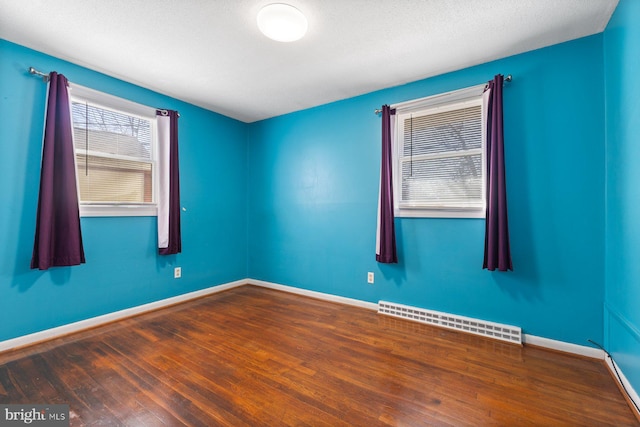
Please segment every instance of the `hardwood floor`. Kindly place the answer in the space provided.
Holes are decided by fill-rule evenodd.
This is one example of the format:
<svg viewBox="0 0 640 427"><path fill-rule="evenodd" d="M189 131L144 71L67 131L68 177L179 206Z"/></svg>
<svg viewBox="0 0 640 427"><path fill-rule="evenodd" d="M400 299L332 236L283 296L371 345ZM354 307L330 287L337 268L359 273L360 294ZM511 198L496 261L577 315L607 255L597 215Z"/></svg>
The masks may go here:
<svg viewBox="0 0 640 427"><path fill-rule="evenodd" d="M639 425L602 361L577 357L529 346L523 347L384 316L375 312L251 286L245 286L20 350L0 354L0 403L69 403L71 410L71 425L180 426L276 426L280 425L335 426L432 426L626 426Z"/></svg>

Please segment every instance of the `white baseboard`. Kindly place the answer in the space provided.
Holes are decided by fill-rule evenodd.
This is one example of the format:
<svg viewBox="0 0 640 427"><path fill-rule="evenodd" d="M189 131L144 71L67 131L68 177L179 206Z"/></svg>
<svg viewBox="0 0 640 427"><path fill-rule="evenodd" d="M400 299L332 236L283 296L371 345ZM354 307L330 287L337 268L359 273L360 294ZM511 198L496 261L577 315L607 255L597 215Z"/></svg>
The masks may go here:
<svg viewBox="0 0 640 427"><path fill-rule="evenodd" d="M378 304L355 299L348 298L294 287L255 279L247 279L246 283L267 288L274 289L324 300L341 303L377 311L378 309ZM559 351L603 360L605 354L601 349L564 342L527 334L523 334L523 339L524 343Z"/></svg>
<svg viewBox="0 0 640 427"><path fill-rule="evenodd" d="M340 296L254 279L243 279L188 293L119 311L68 324L0 342L0 351L4 351L33 344L90 328L161 308L248 284L310 297L327 301L340 303L376 311L379 304ZM522 334L524 343L574 354L600 359L604 359L605 354L602 350L598 349L526 334Z"/></svg>
<svg viewBox="0 0 640 427"><path fill-rule="evenodd" d="M146 304L57 327L7 340L0 342L0 352L30 345L101 325L190 300L248 284L324 300L377 311L379 304L350 298L333 295L255 279L242 279ZM523 334L523 343L573 354L604 360L613 377L628 390L630 397L636 404L640 406L640 397L614 361L606 356L605 352L601 349L564 342L527 334ZM615 369L619 372L620 377L616 376ZM637 412L633 406L632 411ZM636 415L640 418L640 412Z"/></svg>
<svg viewBox="0 0 640 427"><path fill-rule="evenodd" d="M34 333L3 341L0 341L0 352L30 345L102 325L108 323L172 305L237 287L246 284L248 280L239 280L192 292L134 307L87 319Z"/></svg>
<svg viewBox="0 0 640 427"><path fill-rule="evenodd" d="M628 391L628 396L636 405L640 407L640 397L636 391L623 373L619 366L615 362L611 357L605 357L605 362L616 382ZM638 412L637 408L632 405L629 405L636 416L640 421L640 412ZM619 375L620 376L616 375L616 370Z"/></svg>
<svg viewBox="0 0 640 427"><path fill-rule="evenodd" d="M286 292L310 297L327 301L340 303L376 311L378 310L378 304L350 298L338 296L331 294L323 293L285 285L254 279L247 279L246 283L257 286Z"/></svg>
<svg viewBox="0 0 640 427"><path fill-rule="evenodd" d="M523 334L523 339L524 343L554 350L578 355L603 360L605 355L604 351L598 348L580 345L541 337L527 334Z"/></svg>
<svg viewBox="0 0 640 427"><path fill-rule="evenodd" d="M0 352L22 347L94 327L172 305L248 284L319 299L377 311L379 304L350 298L254 279L243 279L227 283L134 307L49 329L0 342ZM612 360L605 356L605 352L600 349L541 337L527 334L523 334L523 343L564 352L604 360L616 379ZM626 389L631 391L634 402L640 402L637 394L620 369L617 368Z"/></svg>

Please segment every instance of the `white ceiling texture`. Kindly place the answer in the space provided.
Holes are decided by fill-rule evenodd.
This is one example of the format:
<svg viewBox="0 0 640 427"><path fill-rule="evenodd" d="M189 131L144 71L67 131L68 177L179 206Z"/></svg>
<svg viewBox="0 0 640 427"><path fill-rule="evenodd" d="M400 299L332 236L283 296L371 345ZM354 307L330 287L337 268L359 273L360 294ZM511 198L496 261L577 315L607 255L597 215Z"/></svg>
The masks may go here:
<svg viewBox="0 0 640 427"><path fill-rule="evenodd" d="M108 0L0 0L0 38L26 46L106 74L246 122L251 122L394 86L597 33L604 30L619 0ZM262 5L287 1L307 16L309 27L307 35L296 43L282 43L267 39L257 29L256 16Z"/></svg>

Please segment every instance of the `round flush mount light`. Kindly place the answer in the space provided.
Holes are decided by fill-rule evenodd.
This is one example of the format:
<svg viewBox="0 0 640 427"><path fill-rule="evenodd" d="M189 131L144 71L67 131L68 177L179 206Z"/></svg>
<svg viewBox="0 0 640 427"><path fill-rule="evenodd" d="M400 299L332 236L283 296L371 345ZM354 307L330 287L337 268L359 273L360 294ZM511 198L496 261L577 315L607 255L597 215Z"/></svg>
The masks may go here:
<svg viewBox="0 0 640 427"><path fill-rule="evenodd" d="M264 35L274 40L281 42L290 42L298 40L304 36L307 30L308 25L307 20L300 10L290 5L281 3L275 3L264 6L259 12L257 16L257 23L260 30Z"/></svg>

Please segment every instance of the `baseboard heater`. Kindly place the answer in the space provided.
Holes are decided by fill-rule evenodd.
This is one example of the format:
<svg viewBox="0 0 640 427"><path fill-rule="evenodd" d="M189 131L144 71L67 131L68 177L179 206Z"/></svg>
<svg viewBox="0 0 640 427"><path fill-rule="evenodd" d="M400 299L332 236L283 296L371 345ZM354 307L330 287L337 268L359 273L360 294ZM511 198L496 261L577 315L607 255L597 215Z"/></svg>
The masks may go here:
<svg viewBox="0 0 640 427"><path fill-rule="evenodd" d="M497 323L461 316L430 310L383 301L379 301L378 306L378 313L382 314L414 321L427 324L434 325L491 338L517 344L522 344L522 335L521 328L514 326Z"/></svg>

